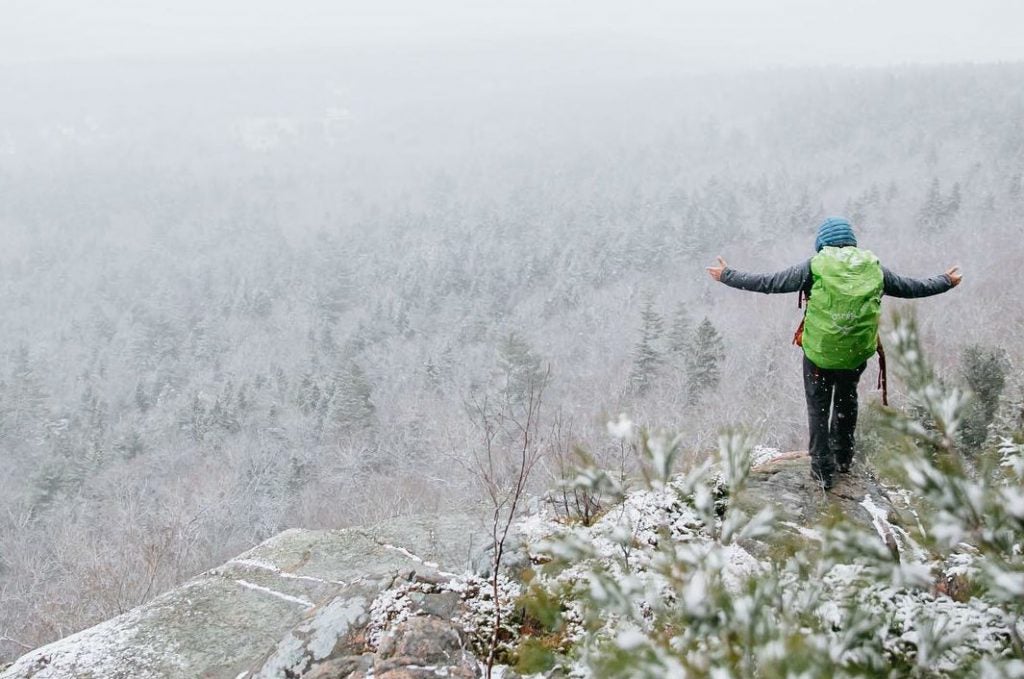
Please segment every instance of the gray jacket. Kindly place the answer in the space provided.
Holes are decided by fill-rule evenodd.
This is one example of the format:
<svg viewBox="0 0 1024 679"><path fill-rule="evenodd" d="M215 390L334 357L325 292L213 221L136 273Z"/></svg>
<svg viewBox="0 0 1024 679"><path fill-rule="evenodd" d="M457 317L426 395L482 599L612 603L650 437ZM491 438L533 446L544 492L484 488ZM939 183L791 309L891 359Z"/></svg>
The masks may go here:
<svg viewBox="0 0 1024 679"><path fill-rule="evenodd" d="M806 291L809 295L813 282L811 272L811 259L776 273L752 273L742 272L728 267L723 270L720 281L731 287L746 290L765 293L784 293ZM916 279L897 275L883 266L883 295L902 298L921 298L949 291L953 286L951 279L945 273L925 279Z"/></svg>

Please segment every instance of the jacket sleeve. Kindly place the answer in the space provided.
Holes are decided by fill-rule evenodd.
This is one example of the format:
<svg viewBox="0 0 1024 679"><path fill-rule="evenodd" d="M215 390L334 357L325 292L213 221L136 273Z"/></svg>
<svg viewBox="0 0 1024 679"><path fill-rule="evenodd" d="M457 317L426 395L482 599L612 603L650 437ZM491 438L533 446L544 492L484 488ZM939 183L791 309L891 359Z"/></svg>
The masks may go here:
<svg viewBox="0 0 1024 679"><path fill-rule="evenodd" d="M901 298L919 298L939 294L952 289L952 282L946 274L942 274L925 279L918 279L899 276L883 266L883 291L885 295Z"/></svg>
<svg viewBox="0 0 1024 679"><path fill-rule="evenodd" d="M744 290L766 293L785 293L796 292L810 287L810 259L802 263L778 272L770 273L749 273L727 268L722 273L721 282L731 287Z"/></svg>

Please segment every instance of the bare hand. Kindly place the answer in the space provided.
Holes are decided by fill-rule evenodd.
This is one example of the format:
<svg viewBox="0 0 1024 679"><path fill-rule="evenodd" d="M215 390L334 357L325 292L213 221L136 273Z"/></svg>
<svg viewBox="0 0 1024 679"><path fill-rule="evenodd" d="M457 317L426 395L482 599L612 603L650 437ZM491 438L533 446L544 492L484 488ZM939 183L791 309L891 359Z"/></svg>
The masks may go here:
<svg viewBox="0 0 1024 679"><path fill-rule="evenodd" d="M957 286L962 280L962 273L959 265L955 265L949 269L944 273L949 277L953 287Z"/></svg>
<svg viewBox="0 0 1024 679"><path fill-rule="evenodd" d="M725 261L720 255L717 258L718 265L706 267L706 269L711 277L715 280L720 282L722 273L728 267Z"/></svg>

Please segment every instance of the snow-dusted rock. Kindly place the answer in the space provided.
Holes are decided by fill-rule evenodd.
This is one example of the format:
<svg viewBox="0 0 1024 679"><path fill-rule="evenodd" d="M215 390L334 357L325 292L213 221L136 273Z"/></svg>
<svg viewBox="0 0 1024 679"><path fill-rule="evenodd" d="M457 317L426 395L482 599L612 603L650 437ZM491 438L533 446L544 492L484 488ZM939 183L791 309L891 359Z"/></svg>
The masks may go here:
<svg viewBox="0 0 1024 679"><path fill-rule="evenodd" d="M838 477L836 488L825 494L810 477L807 454L758 449L745 488L722 509L729 487L714 473L695 487L680 476L670 482L631 489L621 503L607 507L590 526L564 521L541 509L515 521L496 582L473 568L490 559L487 525L470 516L406 518L369 528L337 531L287 531L134 611L23 656L0 678L45 677L186 677L339 679L413 679L440 676L470 678L481 676L481 661L494 637L495 611L500 611L499 653L514 658L522 630L515 616L529 587L543 585L560 596L562 628L552 641L566 654L595 628L627 650L654 619L654 603L667 600L699 612L712 603L711 584L742 601L750 579L769 574L775 538L822 541L832 513L841 513L874 533L899 559L899 571L930 573L929 557L902 526L915 519L897 488L890 492L866 468ZM918 645L920 621L933 613L949 619L949 628L967 640L967 650L997 657L1009 638L1003 612L965 594L962 601L894 582L864 586L859 579L863 566L840 564L821 582L824 597L815 610L831 635L843 630L851 598L884 612L891 623L881 638L883 652L899 657ZM732 512L751 518L769 504L783 517L774 531L734 533L735 541L725 539ZM615 601L614 593L627 602L619 614L588 620L579 597ZM966 579L974 567L967 553L943 565L944 577ZM666 557L688 566L684 581L663 568ZM799 593L800 580L781 578L780 586Z"/></svg>
<svg viewBox="0 0 1024 679"><path fill-rule="evenodd" d="M745 490L735 501L746 511L754 513L767 505L772 505L779 513L788 528L808 538L813 538L811 527L825 519L829 513L836 512L857 523L872 527L887 546L900 553L918 549L906 536L906 532L899 527L903 519L899 509L887 490L868 468L856 463L850 473L835 475L835 486L828 492L823 491L818 483L810 477L810 460L806 451L781 452L759 447Z"/></svg>
<svg viewBox="0 0 1024 679"><path fill-rule="evenodd" d="M255 679L273 679L286 676L299 676L322 661L336 657L358 656L365 642L361 632L369 620L368 605L379 588L377 583L360 583L348 588L328 603L318 608L304 621L291 630L256 668L250 675Z"/></svg>
<svg viewBox="0 0 1024 679"><path fill-rule="evenodd" d="M338 653L345 640L368 622L370 602L400 574L441 577L450 570L465 571L471 555L485 540L474 517L463 515L395 520L372 528L331 531L289 530L129 612L26 654L0 674L3 679L74 677L84 679L162 679L168 677L225 677L284 676L284 669L305 670L316 661Z"/></svg>

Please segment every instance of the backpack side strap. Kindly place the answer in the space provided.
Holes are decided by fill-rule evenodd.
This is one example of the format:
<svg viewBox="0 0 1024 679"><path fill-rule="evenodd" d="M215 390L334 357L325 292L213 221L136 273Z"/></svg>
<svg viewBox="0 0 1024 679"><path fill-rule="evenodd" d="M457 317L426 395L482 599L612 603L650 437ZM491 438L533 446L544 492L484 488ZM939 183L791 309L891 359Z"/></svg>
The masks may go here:
<svg viewBox="0 0 1024 679"><path fill-rule="evenodd" d="M792 344L796 346L802 347L802 339L804 327L804 324L806 316L804 316L794 333ZM809 299L809 293L805 290L800 290L798 294L798 309L802 309L803 307Z"/></svg>
<svg viewBox="0 0 1024 679"><path fill-rule="evenodd" d="M879 359L879 364L878 387L882 393L882 404L888 407L887 388L887 376L885 352L880 337L878 338L877 351Z"/></svg>

